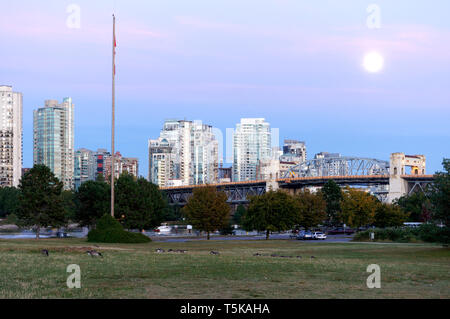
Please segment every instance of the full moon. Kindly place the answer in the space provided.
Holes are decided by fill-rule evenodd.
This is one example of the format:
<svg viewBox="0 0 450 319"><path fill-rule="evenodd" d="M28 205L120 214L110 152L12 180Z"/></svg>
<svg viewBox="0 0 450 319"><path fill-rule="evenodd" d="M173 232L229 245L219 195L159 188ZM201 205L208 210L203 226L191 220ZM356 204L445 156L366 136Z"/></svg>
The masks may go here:
<svg viewBox="0 0 450 319"><path fill-rule="evenodd" d="M383 57L377 52L369 52L364 56L363 65L365 69L369 72L374 73L378 72L382 69L384 61Z"/></svg>

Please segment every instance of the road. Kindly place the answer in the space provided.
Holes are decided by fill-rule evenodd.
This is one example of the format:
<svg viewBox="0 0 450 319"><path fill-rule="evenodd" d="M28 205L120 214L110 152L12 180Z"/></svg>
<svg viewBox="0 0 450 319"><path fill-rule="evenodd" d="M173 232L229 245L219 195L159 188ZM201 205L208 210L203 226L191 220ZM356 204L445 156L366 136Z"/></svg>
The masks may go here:
<svg viewBox="0 0 450 319"><path fill-rule="evenodd" d="M191 241L206 240L206 236L185 237L163 236L151 236L153 241L176 242L186 242ZM233 236L211 235L210 240L265 240L265 235L259 235L247 236L243 235L239 236ZM347 242L351 241L352 237L348 235L329 235L326 240L322 240L318 241L312 240L306 241L311 243L336 242ZM290 238L290 234L272 234L269 239L275 239L284 240L288 239L295 240Z"/></svg>

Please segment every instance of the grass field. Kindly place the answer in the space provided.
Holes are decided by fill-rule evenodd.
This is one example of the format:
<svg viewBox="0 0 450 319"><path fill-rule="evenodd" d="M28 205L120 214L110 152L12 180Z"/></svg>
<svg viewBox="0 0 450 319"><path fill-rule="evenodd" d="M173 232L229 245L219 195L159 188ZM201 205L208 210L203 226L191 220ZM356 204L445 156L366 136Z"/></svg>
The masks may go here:
<svg viewBox="0 0 450 319"><path fill-rule="evenodd" d="M0 240L0 298L450 298L450 250L437 245L419 244L349 243L310 243L293 240L223 241L199 241L179 243L156 242L132 245L118 244L101 244L98 248L82 239L42 239L37 240ZM381 268L381 289L368 289L366 285L367 274L366 269L369 264L378 264ZM81 268L81 289L69 289L66 285L68 274L65 268L70 264L78 264ZM90 247L102 252L105 258L92 258L84 252ZM187 253L156 253L155 249L160 247L164 249L187 249ZM294 258L269 257L271 254L294 256L302 255L302 259ZM40 253L44 247L51 252L47 258ZM210 250L220 251L219 256L209 254ZM256 252L265 256L252 256Z"/></svg>

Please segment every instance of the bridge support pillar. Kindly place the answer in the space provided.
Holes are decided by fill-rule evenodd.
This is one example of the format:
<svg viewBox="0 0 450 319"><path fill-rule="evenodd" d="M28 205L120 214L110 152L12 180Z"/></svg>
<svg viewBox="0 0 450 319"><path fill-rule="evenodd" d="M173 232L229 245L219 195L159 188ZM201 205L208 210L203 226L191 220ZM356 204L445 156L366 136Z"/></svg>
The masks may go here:
<svg viewBox="0 0 450 319"><path fill-rule="evenodd" d="M405 167L411 167L411 175L421 175L425 174L425 155L406 155L403 153L392 153L390 157L390 166L389 191L387 201L392 202L402 196L408 194L408 182L401 176L407 174Z"/></svg>
<svg viewBox="0 0 450 319"><path fill-rule="evenodd" d="M389 182L389 192L387 196L387 203L391 203L397 199L407 194L408 190L408 185L407 181L400 176L390 175Z"/></svg>
<svg viewBox="0 0 450 319"><path fill-rule="evenodd" d="M279 189L279 185L277 181L275 180L267 180L266 183L266 192L271 191L269 190L276 191Z"/></svg>

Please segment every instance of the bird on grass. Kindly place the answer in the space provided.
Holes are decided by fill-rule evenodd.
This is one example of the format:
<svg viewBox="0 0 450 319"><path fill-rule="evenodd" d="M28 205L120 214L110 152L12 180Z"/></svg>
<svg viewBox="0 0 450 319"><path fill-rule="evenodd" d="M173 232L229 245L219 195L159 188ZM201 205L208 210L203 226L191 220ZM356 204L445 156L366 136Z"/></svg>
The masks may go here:
<svg viewBox="0 0 450 319"><path fill-rule="evenodd" d="M158 248L156 250L157 253L163 253L166 251L162 250L164 249Z"/></svg>
<svg viewBox="0 0 450 319"><path fill-rule="evenodd" d="M221 254L217 251L210 251L210 254L213 255L218 255Z"/></svg>
<svg viewBox="0 0 450 319"><path fill-rule="evenodd" d="M301 256L297 256L295 257L301 259L303 257Z"/></svg>
<svg viewBox="0 0 450 319"><path fill-rule="evenodd" d="M255 254L252 255L254 256L261 256L263 255L259 253L255 253Z"/></svg>
<svg viewBox="0 0 450 319"><path fill-rule="evenodd" d="M311 259L316 258L315 256L312 256L310 257Z"/></svg>
<svg viewBox="0 0 450 319"><path fill-rule="evenodd" d="M45 256L49 256L49 251L46 249L44 249L40 252Z"/></svg>
<svg viewBox="0 0 450 319"><path fill-rule="evenodd" d="M88 250L87 253L88 254L92 257L99 256L103 258L102 254L101 253L96 251L97 250Z"/></svg>

